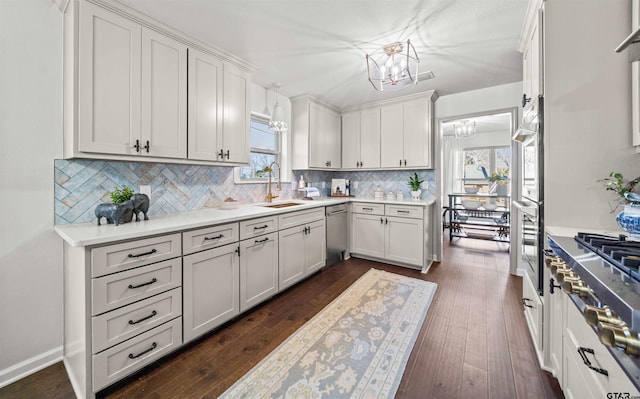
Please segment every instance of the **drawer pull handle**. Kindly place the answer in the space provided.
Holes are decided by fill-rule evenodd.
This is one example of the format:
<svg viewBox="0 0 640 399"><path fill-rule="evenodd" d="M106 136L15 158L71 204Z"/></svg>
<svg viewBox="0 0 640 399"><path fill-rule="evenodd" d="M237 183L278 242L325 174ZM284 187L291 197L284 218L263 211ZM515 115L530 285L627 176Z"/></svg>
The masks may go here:
<svg viewBox="0 0 640 399"><path fill-rule="evenodd" d="M411 211L405 210L397 210L397 213L409 214L410 212Z"/></svg>
<svg viewBox="0 0 640 399"><path fill-rule="evenodd" d="M140 323L153 317L158 313L154 310L151 314L147 316L142 318L135 321L133 320L129 320L128 324L133 325Z"/></svg>
<svg viewBox="0 0 640 399"><path fill-rule="evenodd" d="M135 355L131 353L127 356L131 359L134 359L139 357L153 350L157 347L157 343L155 342L153 342L150 348L140 353Z"/></svg>
<svg viewBox="0 0 640 399"><path fill-rule="evenodd" d="M211 237L205 237L204 239L205 241L210 240L217 240L224 237L224 235L223 234L219 234L219 235Z"/></svg>
<svg viewBox="0 0 640 399"><path fill-rule="evenodd" d="M528 301L532 300L528 298L522 298L522 303L525 307L534 308L534 306L528 304L527 301Z"/></svg>
<svg viewBox="0 0 640 399"><path fill-rule="evenodd" d="M133 255L135 254L128 254L128 257L131 258L136 258L144 256L153 254L157 252L157 250L156 249L152 249L151 251L139 254Z"/></svg>
<svg viewBox="0 0 640 399"><path fill-rule="evenodd" d="M269 241L269 238L268 237L260 240L255 240L255 244L263 243Z"/></svg>
<svg viewBox="0 0 640 399"><path fill-rule="evenodd" d="M258 226L254 227L254 231L255 230L265 229L269 227L268 225L264 225L262 226Z"/></svg>
<svg viewBox="0 0 640 399"><path fill-rule="evenodd" d="M127 287L130 289L134 289L149 285L153 284L153 283L157 282L157 279L154 277L152 280L145 283L140 284L136 285L133 285L131 284Z"/></svg>
<svg viewBox="0 0 640 399"><path fill-rule="evenodd" d="M362 209L366 211L373 211L373 208L367 207L363 207Z"/></svg>
<svg viewBox="0 0 640 399"><path fill-rule="evenodd" d="M594 355L594 350L590 348L580 347L578 349L578 353L579 353L585 365L592 370L603 375L608 376L608 371L604 369L596 367L593 366L587 357L585 353L585 352Z"/></svg>

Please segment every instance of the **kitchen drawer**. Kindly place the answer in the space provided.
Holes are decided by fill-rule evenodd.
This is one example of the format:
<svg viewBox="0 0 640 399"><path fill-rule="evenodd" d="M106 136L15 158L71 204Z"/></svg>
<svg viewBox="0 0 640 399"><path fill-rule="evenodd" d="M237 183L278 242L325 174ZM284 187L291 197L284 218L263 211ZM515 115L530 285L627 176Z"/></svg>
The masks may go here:
<svg viewBox="0 0 640 399"><path fill-rule="evenodd" d="M240 240L242 240L277 231L278 229L278 218L275 214L274 216L260 218L243 221L240 222Z"/></svg>
<svg viewBox="0 0 640 399"><path fill-rule="evenodd" d="M633 396L638 395L638 391L633 385L622 369L610 353L608 348L601 343L595 331L585 320L583 314L569 299L566 304L567 308L566 315L566 327L564 337L564 352L571 355L579 365L579 370L587 384L589 391L593 393L594 398L605 398L608 392L628 392ZM608 377L591 369L584 363L578 350L582 349L593 350L593 354L589 353L583 353L594 368L601 368L607 371Z"/></svg>
<svg viewBox="0 0 640 399"><path fill-rule="evenodd" d="M91 263L92 277L98 277L117 272L180 256L182 255L180 233L132 241L124 243L95 248L91 249Z"/></svg>
<svg viewBox="0 0 640 399"><path fill-rule="evenodd" d="M182 286L182 258L177 258L151 265L94 279L92 279L92 315L97 315L177 287Z"/></svg>
<svg viewBox="0 0 640 399"><path fill-rule="evenodd" d="M384 204L359 203L352 203L352 213L359 213L377 215L384 215L385 213Z"/></svg>
<svg viewBox="0 0 640 399"><path fill-rule="evenodd" d="M211 248L217 247L235 242L239 240L239 223L230 223L227 224L211 227L190 231L182 233L183 247L183 252L185 255Z"/></svg>
<svg viewBox="0 0 640 399"><path fill-rule="evenodd" d="M120 343L177 317L182 315L182 288L177 288L96 317L92 317L92 350L94 354Z"/></svg>
<svg viewBox="0 0 640 399"><path fill-rule="evenodd" d="M92 356L93 370L93 388L95 392L117 381L170 352L182 344L182 318L180 317L146 332L119 345Z"/></svg>
<svg viewBox="0 0 640 399"><path fill-rule="evenodd" d="M280 230L299 225L322 219L324 219L325 215L325 208L323 207L316 208L302 211L298 211L279 215L278 218L278 226Z"/></svg>
<svg viewBox="0 0 640 399"><path fill-rule="evenodd" d="M385 215L390 216L406 217L408 218L423 219L423 207L419 206L390 205L385 205Z"/></svg>

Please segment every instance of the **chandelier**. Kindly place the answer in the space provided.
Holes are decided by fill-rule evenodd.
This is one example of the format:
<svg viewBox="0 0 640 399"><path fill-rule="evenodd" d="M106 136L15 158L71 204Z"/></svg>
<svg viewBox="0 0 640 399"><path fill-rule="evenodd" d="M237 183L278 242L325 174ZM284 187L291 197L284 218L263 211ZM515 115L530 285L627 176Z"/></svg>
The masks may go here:
<svg viewBox="0 0 640 399"><path fill-rule="evenodd" d="M419 59L416 50L408 38L406 42L394 42L366 55L368 78L374 89L381 92L386 91L397 91L418 83L418 71Z"/></svg>
<svg viewBox="0 0 640 399"><path fill-rule="evenodd" d="M278 102L278 89L280 86L279 82L273 84L276 94L276 102L274 106L272 115L269 124L269 129L275 133L282 133L287 131L288 127L284 117L284 112L282 108Z"/></svg>
<svg viewBox="0 0 640 399"><path fill-rule="evenodd" d="M468 120L465 120L460 123L455 125L454 128L455 138L464 138L474 136L476 132L476 123Z"/></svg>

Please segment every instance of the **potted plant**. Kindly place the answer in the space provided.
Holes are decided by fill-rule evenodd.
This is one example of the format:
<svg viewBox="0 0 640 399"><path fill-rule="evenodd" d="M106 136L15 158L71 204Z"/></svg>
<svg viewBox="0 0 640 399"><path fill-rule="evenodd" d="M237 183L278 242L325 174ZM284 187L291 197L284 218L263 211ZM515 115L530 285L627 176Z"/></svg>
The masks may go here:
<svg viewBox="0 0 640 399"><path fill-rule="evenodd" d="M492 173L488 175L487 180L492 183L492 187L489 191L493 191L493 187L495 187L496 194L504 196L508 194L509 172L509 168L505 168L503 169L497 169L497 171Z"/></svg>
<svg viewBox="0 0 640 399"><path fill-rule="evenodd" d="M410 176L408 183L408 184L411 188L411 194L413 199L416 200L420 199L421 191L421 185L424 181L425 180L420 180L416 172L414 172L413 176Z"/></svg>
<svg viewBox="0 0 640 399"><path fill-rule="evenodd" d="M626 231L633 237L640 238L640 194L635 190L640 183L640 176L632 180L625 180L623 174L616 172L611 172L608 177L601 180L604 184L607 191L612 191L618 196L615 207L611 207L611 213L615 212L621 204L624 210L617 215L616 220L622 229Z"/></svg>
<svg viewBox="0 0 640 399"><path fill-rule="evenodd" d="M132 189L126 186L121 189L119 188L114 189L110 194L112 204L104 203L98 205L95 210L95 215L98 219L97 224L100 225L100 221L102 217L106 218L108 224L112 224L117 225L130 222L132 221L134 212L134 206L131 200L134 193Z"/></svg>

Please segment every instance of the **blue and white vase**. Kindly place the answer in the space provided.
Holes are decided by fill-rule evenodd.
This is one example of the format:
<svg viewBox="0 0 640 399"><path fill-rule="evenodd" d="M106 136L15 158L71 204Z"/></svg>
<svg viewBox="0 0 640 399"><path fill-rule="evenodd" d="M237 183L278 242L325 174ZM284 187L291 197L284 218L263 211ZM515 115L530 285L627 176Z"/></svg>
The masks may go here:
<svg viewBox="0 0 640 399"><path fill-rule="evenodd" d="M640 238L640 205L625 205L624 210L617 215L616 220L621 228L630 234L633 238Z"/></svg>

